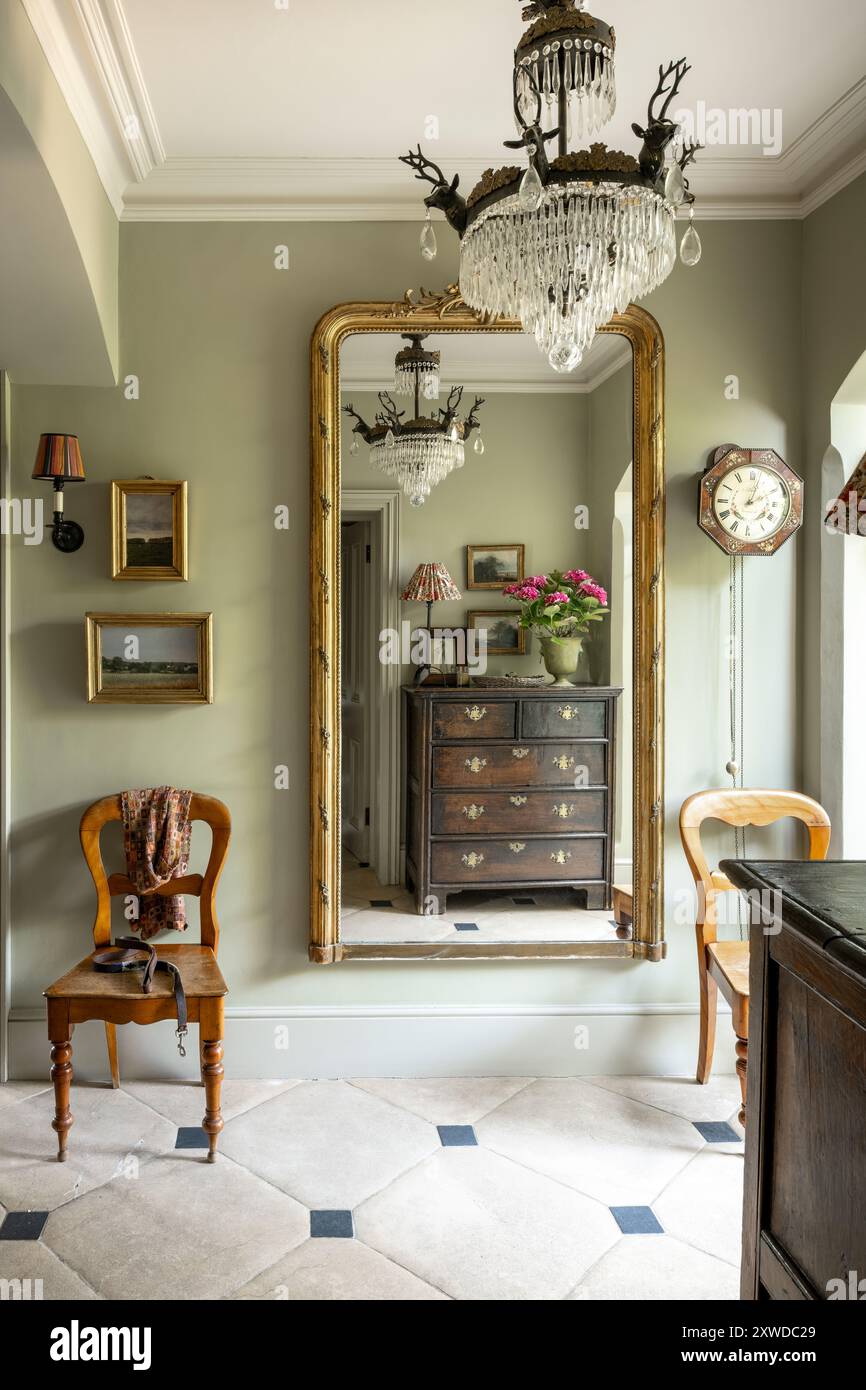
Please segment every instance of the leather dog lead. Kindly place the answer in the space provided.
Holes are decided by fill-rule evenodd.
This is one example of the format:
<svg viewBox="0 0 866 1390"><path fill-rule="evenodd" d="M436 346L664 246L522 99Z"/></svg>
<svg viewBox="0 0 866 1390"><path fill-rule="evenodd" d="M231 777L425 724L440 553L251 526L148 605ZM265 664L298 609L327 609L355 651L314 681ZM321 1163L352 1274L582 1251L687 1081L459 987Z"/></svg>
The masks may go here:
<svg viewBox="0 0 866 1390"><path fill-rule="evenodd" d="M187 1032L187 1007L180 972L174 964L158 957L156 949L148 943L135 938L118 938L112 946L93 953L92 958L94 969L104 973L125 973L142 970L142 993L152 993L154 973L158 971L170 974L173 978L173 987L176 1006L178 1026L176 1032L178 1051L183 1058L186 1054L184 1043Z"/></svg>

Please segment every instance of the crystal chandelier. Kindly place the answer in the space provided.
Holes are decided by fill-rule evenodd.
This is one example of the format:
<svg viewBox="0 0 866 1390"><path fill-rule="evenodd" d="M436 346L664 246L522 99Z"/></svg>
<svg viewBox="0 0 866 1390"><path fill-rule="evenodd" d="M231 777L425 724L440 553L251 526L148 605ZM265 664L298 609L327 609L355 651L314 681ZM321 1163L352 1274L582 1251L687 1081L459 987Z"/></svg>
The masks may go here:
<svg viewBox="0 0 866 1390"><path fill-rule="evenodd" d="M419 148L399 158L433 187L421 239L422 255L431 260L437 252L430 208L439 208L461 239L460 290L466 304L485 315L519 319L557 371L575 368L601 326L662 283L676 264L676 208L688 204L691 218L679 251L684 265L696 265L701 255L700 239L693 225L693 197L684 173L701 145L684 142L668 112L689 67L684 58L659 67L659 80L648 104L646 124L631 126L643 143L636 157L598 143L570 153L570 139L591 134L611 118L615 108L614 61L616 38L613 28L584 11L583 0L535 0L523 10L523 19L532 21L515 50L512 84L518 139L504 142L507 148L524 150L528 164L487 170L466 200L458 193L459 175L449 181ZM550 159L544 146L556 136L558 154Z"/></svg>
<svg viewBox="0 0 866 1390"><path fill-rule="evenodd" d="M397 480L414 508L421 506L434 487L465 462L465 444L472 432L480 427L476 414L485 401L477 396L468 415L461 421L457 415L463 393L463 386L452 386L444 410L440 407L436 416L424 416L421 412L421 398L438 399L440 354L423 348L423 335L408 335L410 346L398 352L395 362L395 394L408 394L414 398L414 417L407 420L389 393L381 391L378 396L381 407L372 426L368 425L349 402L344 409L356 421L350 453L356 454L360 448L358 436L369 445L371 463L388 476ZM474 442L474 452L483 454L484 446L479 432Z"/></svg>

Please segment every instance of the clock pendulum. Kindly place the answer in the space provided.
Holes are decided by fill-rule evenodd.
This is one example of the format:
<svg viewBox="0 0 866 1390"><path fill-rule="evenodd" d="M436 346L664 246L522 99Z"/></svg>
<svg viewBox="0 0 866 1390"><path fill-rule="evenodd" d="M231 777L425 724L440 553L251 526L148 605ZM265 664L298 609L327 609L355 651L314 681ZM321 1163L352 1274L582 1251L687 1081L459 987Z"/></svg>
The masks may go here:
<svg viewBox="0 0 866 1390"><path fill-rule="evenodd" d="M725 768L734 789L743 787L744 745L744 556L772 556L802 525L803 482L773 449L749 449L728 443L713 450L699 485L698 524L729 557L729 648L728 657L729 691L730 756ZM746 857L746 827L734 827L735 858ZM741 938L745 932L740 894L736 904Z"/></svg>

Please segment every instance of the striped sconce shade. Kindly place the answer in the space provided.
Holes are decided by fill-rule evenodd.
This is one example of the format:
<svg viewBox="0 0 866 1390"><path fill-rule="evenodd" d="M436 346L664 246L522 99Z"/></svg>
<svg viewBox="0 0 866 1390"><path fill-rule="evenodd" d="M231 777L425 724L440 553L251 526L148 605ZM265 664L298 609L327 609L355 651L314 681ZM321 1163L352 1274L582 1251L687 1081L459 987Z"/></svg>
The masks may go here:
<svg viewBox="0 0 866 1390"><path fill-rule="evenodd" d="M443 563L420 563L400 597L405 601L420 601L430 603L442 600L459 600L462 596Z"/></svg>
<svg viewBox="0 0 866 1390"><path fill-rule="evenodd" d="M85 472L78 439L75 435L47 433L40 436L32 478L48 481L69 482L85 480Z"/></svg>

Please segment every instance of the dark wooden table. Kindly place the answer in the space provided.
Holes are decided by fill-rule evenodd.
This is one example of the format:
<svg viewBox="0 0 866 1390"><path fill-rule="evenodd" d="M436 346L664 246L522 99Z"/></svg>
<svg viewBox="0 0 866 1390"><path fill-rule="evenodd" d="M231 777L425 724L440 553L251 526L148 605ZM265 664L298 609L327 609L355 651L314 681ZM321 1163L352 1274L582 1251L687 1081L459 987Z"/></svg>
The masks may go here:
<svg viewBox="0 0 866 1390"><path fill-rule="evenodd" d="M772 862L726 860L719 866L736 886L750 894L750 1009L741 1297L745 1299L866 1299L866 861Z"/></svg>

